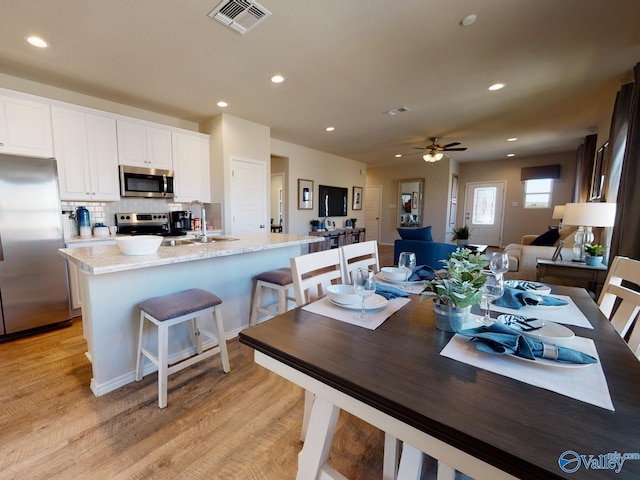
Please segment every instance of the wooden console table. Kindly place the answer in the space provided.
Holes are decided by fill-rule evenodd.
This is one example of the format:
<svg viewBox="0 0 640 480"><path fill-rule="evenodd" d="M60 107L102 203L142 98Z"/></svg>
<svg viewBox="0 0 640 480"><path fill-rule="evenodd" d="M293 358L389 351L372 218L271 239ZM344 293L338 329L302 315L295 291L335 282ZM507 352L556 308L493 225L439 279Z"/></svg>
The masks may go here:
<svg viewBox="0 0 640 480"><path fill-rule="evenodd" d="M337 248L343 245L361 242L364 241L365 232L365 228L347 228L341 229L319 231L308 232L310 236L324 236L324 242L318 242L309 245L309 249L310 253L333 248Z"/></svg>
<svg viewBox="0 0 640 480"><path fill-rule="evenodd" d="M602 264L595 266L589 266L582 262L564 261L554 261L546 259L537 259L537 281L549 283L549 277L562 280L562 284L574 286L587 286L589 290L595 293L597 299L606 279L608 269L606 265Z"/></svg>

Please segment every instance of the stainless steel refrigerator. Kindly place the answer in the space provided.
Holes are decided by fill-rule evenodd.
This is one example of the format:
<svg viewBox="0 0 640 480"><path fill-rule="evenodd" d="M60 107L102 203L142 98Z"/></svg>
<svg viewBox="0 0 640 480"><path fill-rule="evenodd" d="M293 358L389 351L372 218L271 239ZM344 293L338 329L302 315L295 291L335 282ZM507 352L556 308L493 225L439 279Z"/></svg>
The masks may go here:
<svg viewBox="0 0 640 480"><path fill-rule="evenodd" d="M68 279L65 260L57 254L57 249L64 247L57 176L57 165L55 159L47 159L0 155L0 300L1 310L0 339L33 329L70 321L71 313L68 291Z"/></svg>

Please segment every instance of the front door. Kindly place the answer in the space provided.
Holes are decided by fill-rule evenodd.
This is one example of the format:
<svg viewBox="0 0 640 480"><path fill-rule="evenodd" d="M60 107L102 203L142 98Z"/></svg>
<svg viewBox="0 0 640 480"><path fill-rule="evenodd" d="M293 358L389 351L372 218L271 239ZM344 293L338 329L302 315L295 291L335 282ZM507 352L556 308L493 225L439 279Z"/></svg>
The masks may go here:
<svg viewBox="0 0 640 480"><path fill-rule="evenodd" d="M501 246L503 219L506 183L502 181L495 182L477 183L467 183L465 193L465 224L469 226L471 232L470 235L469 243L474 244L480 244L492 246Z"/></svg>

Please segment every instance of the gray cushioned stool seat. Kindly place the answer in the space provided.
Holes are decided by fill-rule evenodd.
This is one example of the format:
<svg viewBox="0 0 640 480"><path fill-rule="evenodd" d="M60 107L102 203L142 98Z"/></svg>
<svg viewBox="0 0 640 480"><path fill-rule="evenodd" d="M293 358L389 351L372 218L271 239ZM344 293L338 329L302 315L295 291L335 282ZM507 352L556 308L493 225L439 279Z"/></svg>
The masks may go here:
<svg viewBox="0 0 640 480"><path fill-rule="evenodd" d="M221 304L222 300L215 295L207 291L200 289L190 289L174 294L150 298L140 303L138 307L159 321L164 321Z"/></svg>
<svg viewBox="0 0 640 480"><path fill-rule="evenodd" d="M276 269L264 272L255 276L256 280L260 280L266 282L283 286L291 284L293 280L292 276L291 267L284 267L282 268Z"/></svg>

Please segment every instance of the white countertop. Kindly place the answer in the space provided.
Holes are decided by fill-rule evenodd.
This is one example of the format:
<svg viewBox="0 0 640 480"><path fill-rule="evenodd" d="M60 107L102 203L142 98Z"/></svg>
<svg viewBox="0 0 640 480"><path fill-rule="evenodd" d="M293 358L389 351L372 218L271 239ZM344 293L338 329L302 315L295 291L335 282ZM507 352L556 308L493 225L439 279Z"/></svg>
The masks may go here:
<svg viewBox="0 0 640 480"><path fill-rule="evenodd" d="M92 275L97 275L156 266L208 259L217 257L268 250L323 241L322 237L314 237L298 235L259 232L225 236L236 240L161 247L155 254L139 256L129 256L122 254L119 248L114 245L97 245L93 246L59 249L59 254L74 264L82 271ZM114 237L73 237L79 239L75 242L101 240L114 240ZM67 240L67 245L74 242Z"/></svg>

